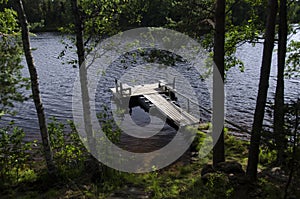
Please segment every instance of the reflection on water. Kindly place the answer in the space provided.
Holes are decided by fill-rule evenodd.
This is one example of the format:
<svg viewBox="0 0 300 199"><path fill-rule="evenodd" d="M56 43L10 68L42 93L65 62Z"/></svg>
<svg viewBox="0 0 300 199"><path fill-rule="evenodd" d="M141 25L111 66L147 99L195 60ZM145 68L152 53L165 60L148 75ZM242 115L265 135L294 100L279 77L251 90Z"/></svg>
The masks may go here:
<svg viewBox="0 0 300 199"><path fill-rule="evenodd" d="M71 105L73 84L79 69L67 64L63 65L61 60L56 58L64 47L60 41L62 37L54 33L39 33L37 36L32 38L32 47L37 49L33 53L39 76L42 99L45 107L45 111L48 118L55 116L61 121L68 119L72 119L72 103ZM225 87L227 100L226 107L226 115L227 119L237 124L250 129L252 124L258 85L261 59L262 53L262 45L257 45L254 47L247 43L238 49L237 55L245 64L245 72L241 73L237 68L233 68L228 71L226 83ZM13 117L4 117L3 121L15 120L16 124L22 127L26 130L28 139L39 138L38 127L34 105L31 100L15 106L14 110L18 111L17 115ZM103 105L110 106L111 95L108 88L114 85L113 79L115 75L120 75L120 71L113 69L108 74L109 81L105 81L99 82L98 86L102 88L97 90L96 101L99 108ZM153 137L149 144L158 148L168 143L172 138L176 132L172 127L165 125L160 133ZM285 82L285 89L286 101L294 100L300 96L300 79L292 79ZM209 107L209 96L205 87L201 82L192 77L193 81L191 81L191 86L196 93L200 104ZM270 86L267 100L273 101L276 82L276 64L277 60L276 53L274 53L270 80ZM143 145L145 144L142 139L137 139L124 134L121 136L121 140L126 141L133 151ZM66 59L76 59L75 52L66 55ZM142 119L136 115L144 115L139 113L141 110L135 108L133 116ZM268 124L273 119L266 115L265 123ZM24 68L24 75L28 76L27 68ZM143 152L147 151L149 147L145 147ZM179 68L184 66L174 66ZM184 93L185 89L181 87ZM29 94L31 92L25 91ZM136 122L142 122L137 120Z"/></svg>

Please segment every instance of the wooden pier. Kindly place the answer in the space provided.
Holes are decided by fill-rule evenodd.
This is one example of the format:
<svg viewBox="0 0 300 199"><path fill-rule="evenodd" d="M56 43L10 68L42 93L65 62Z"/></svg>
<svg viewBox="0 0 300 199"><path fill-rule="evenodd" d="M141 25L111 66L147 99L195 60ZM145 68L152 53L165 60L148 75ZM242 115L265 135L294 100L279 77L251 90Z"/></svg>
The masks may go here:
<svg viewBox="0 0 300 199"><path fill-rule="evenodd" d="M178 127L183 127L183 126L199 124L199 119L193 116L189 112L190 101L187 97L187 102L188 112L178 106L177 102L175 85L175 80L174 78L173 83L169 84L165 81L161 80L157 83L153 84L149 84L134 86L130 86L116 81L115 83L116 87L110 89L112 92L115 99L122 103L124 100L128 102L130 98L135 97L141 97L146 99L151 103L151 107L155 108L164 116L170 120Z"/></svg>

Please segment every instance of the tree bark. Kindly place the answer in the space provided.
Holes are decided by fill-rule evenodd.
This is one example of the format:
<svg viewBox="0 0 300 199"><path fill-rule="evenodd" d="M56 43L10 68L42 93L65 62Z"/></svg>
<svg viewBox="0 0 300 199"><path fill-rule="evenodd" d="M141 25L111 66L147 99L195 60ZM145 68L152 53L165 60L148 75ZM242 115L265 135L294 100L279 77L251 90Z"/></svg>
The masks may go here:
<svg viewBox="0 0 300 199"><path fill-rule="evenodd" d="M259 154L259 148L262 128L264 116L268 90L269 84L269 80L272 56L274 45L275 27L278 4L277 0L268 0L268 15L265 34L265 37L263 53L259 85L255 111L254 115L254 119L252 127L251 138L249 152L247 170L247 175L252 182L257 180L257 170Z"/></svg>
<svg viewBox="0 0 300 199"><path fill-rule="evenodd" d="M52 150L50 144L49 136L47 128L46 120L43 106L40 94L38 76L33 57L31 51L29 33L28 24L23 6L22 0L14 0L14 1L18 15L19 21L21 27L23 47L28 68L30 74L31 82L32 93L35 106L38 118L40 131L43 147L45 157L49 174L55 174L56 170L55 165L53 159L53 155Z"/></svg>
<svg viewBox="0 0 300 199"><path fill-rule="evenodd" d="M81 86L83 113L84 124L88 142L89 150L95 153L96 153L96 144L94 139L92 126L91 117L90 104L89 99L90 101L88 86L87 73L87 69L85 63L85 50L84 45L83 30L83 23L79 8L78 1L76 0L72 0L72 7L75 20L76 43L79 68L79 73Z"/></svg>
<svg viewBox="0 0 300 199"><path fill-rule="evenodd" d="M278 58L277 62L278 64L277 69L278 67L277 76L277 83L275 96L274 117L274 132L277 154L277 164L280 165L283 163L283 157L285 145L284 120L284 73L285 65L287 38L288 27L287 26L287 4L286 0L280 0L279 21L279 33L278 54Z"/></svg>
<svg viewBox="0 0 300 199"><path fill-rule="evenodd" d="M216 80L216 76L217 76L219 72L224 82L224 60L225 52L224 48L225 42L225 0L218 0L216 1L215 24L214 47L214 54L213 58L217 68L214 67L214 76L213 91L214 89L213 95L213 99L214 99L220 98L218 99L224 99L224 87L222 88L223 92L215 92L221 88L216 88L217 85L215 84ZM215 167L218 163L226 161L225 160L224 139L224 131L222 130L220 137L216 136L212 136L215 137L213 138L218 137L218 139L214 140L213 157L213 164ZM216 103L215 100L213 100L213 110L225 109L224 108L224 102L223 100L223 104ZM213 116L213 123L214 125L217 121L214 120L216 120L216 116ZM216 130L213 125L213 132L214 134L218 134Z"/></svg>
<svg viewBox="0 0 300 199"><path fill-rule="evenodd" d="M297 159L297 147L299 143L297 143L298 139L298 134L299 134L298 130L299 122L300 101L300 99L297 99L299 100L295 103L293 108L295 108L295 126L293 136L293 144L292 153L292 157L290 160L290 170L288 180L285 187L284 195L284 199L287 199L288 197L288 195L289 187L292 181L293 175L294 177L295 167L298 165L294 163Z"/></svg>

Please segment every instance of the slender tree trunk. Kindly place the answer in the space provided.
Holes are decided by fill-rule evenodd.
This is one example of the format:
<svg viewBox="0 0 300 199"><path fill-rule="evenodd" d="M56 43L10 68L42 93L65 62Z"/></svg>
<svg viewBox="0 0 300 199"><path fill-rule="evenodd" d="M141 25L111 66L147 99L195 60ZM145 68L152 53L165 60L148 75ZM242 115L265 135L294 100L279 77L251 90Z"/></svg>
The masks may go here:
<svg viewBox="0 0 300 199"><path fill-rule="evenodd" d="M287 33L288 29L287 24L287 4L286 0L280 0L279 21L279 33L278 56L278 60L277 83L275 97L274 120L274 130L275 140L277 151L277 164L280 165L282 164L285 145L284 124L284 73L286 53L287 37Z"/></svg>
<svg viewBox="0 0 300 199"><path fill-rule="evenodd" d="M216 98L223 99L224 99L224 92L224 87L222 88L216 88L217 85L215 84L218 72L222 76L223 82L224 80L224 59L225 53L224 49L225 41L225 0L217 0L216 3L215 25L214 48L214 54L213 58L215 63L217 67L217 70L214 66L214 80L213 91L214 89L213 96L214 94L213 99L218 99ZM226 161L225 160L224 143L224 132L222 129L222 132L218 139L219 140L214 140L213 159L213 164L215 167L218 163ZM213 110L225 109L224 108L224 101L223 104L216 103L215 100L213 102ZM216 116L213 116L213 123L216 123ZM213 125L213 133L217 134L216 130ZM220 89L221 89L223 90L223 92L214 92Z"/></svg>
<svg viewBox="0 0 300 199"><path fill-rule="evenodd" d="M259 154L259 148L262 128L264 116L268 90L269 84L269 80L272 56L274 45L275 27L278 4L277 0L269 0L268 5L269 10L268 11L268 15L266 27L263 55L260 75L260 79L256 104L256 107L254 115L254 119L252 127L251 138L250 144L248 161L247 170L247 175L251 181L256 181L257 177L257 170Z"/></svg>
<svg viewBox="0 0 300 199"><path fill-rule="evenodd" d="M296 166L295 162L297 159L297 147L299 143L297 143L298 139L298 137L299 131L298 133L299 119L300 104L300 100L299 98L294 107L295 109L295 126L293 136L293 144L292 157L290 161L290 171L287 183L286 183L284 195L284 199L287 199L288 195L288 192L290 184L291 184L295 169Z"/></svg>
<svg viewBox="0 0 300 199"><path fill-rule="evenodd" d="M83 112L84 123L85 127L85 131L87 135L88 144L90 152L91 151L96 152L96 146L93 134L92 124L91 119L90 102L88 86L87 73L87 69L85 63L85 52L83 34L83 24L81 15L77 0L73 0L71 1L72 5L75 23L76 41L77 52L79 67L79 71L81 87Z"/></svg>
<svg viewBox="0 0 300 199"><path fill-rule="evenodd" d="M47 129L46 119L45 116L44 109L40 95L38 76L37 72L31 52L30 41L29 35L28 24L24 10L22 0L14 0L14 3L16 7L16 10L18 14L19 22L21 27L22 33L23 48L24 50L25 56L29 71L31 80L31 85L34 102L35 105L38 118L43 147L48 170L50 174L54 174L56 170L55 165L53 159L53 155L50 144L49 135Z"/></svg>
<svg viewBox="0 0 300 199"><path fill-rule="evenodd" d="M72 0L72 6L74 18L75 25L76 39L77 54L79 63L79 67L82 67L84 63L85 57L85 53L83 37L83 24L81 16L80 11L77 0Z"/></svg>

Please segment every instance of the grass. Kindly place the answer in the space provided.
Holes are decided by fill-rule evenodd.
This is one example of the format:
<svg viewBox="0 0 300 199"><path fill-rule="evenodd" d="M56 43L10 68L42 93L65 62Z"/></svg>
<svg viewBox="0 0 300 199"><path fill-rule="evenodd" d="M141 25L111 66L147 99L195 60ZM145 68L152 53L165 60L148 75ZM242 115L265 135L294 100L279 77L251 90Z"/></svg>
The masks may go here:
<svg viewBox="0 0 300 199"><path fill-rule="evenodd" d="M202 198L206 199L215 198L237 198L250 190L250 196L254 198L275 198L282 193L283 184L271 182L262 177L254 187L250 185L241 185L230 181L228 175L218 172L211 175L205 184L201 178L201 171L204 165L211 164L212 155L211 153L205 158L200 158L191 164L185 165L181 162L177 162L164 169L144 174L134 174L119 172L105 167L107 175L89 173L80 168L73 168L73 170L62 173L55 179L49 177L45 171L45 165L34 170L27 171L21 174L25 178L16 186L8 186L0 190L1 198L18 198L22 199L31 198L106 198L113 193L122 191L126 195L129 188L135 187L151 198L157 199L162 198L170 199L175 198L184 198L197 199ZM244 170L247 163L247 159L249 142L240 140L233 136L228 135L225 131L225 141L227 161L236 161L242 164ZM262 157L266 160L261 162L263 167L268 163L268 159L274 156L271 154L266 154ZM200 133L197 141L203 140ZM127 196L127 198L135 198L135 195ZM76 173L76 175L70 175L70 173Z"/></svg>

